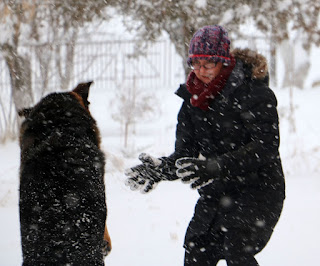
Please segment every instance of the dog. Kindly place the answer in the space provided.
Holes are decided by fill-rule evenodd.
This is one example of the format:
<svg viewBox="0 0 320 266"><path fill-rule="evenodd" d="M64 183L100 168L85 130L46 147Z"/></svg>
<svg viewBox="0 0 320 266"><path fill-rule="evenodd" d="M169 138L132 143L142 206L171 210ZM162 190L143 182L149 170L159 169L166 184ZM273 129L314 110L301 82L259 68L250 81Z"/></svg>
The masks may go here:
<svg viewBox="0 0 320 266"><path fill-rule="evenodd" d="M89 111L89 103L88 99L89 89L92 82L79 84L75 89L69 92L52 93L45 97L33 107L19 111L19 115L25 118L21 125L20 132L20 148L21 152L20 165L20 181L19 204L23 265L104 265L104 258L111 249L111 241L106 225L107 210L105 194L104 176L105 158L100 148L100 134L95 121Z"/></svg>

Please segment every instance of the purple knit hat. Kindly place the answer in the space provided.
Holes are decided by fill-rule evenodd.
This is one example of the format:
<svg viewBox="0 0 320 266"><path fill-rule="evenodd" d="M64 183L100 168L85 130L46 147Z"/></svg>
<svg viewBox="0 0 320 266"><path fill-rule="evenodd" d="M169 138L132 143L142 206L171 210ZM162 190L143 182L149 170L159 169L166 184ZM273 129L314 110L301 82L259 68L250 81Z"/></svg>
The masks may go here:
<svg viewBox="0 0 320 266"><path fill-rule="evenodd" d="M199 29L193 36L190 42L189 49L189 56L187 61L190 66L193 58L205 59L209 59L215 62L220 62L230 64L230 42L227 31L221 26L217 25L210 26L205 26Z"/></svg>

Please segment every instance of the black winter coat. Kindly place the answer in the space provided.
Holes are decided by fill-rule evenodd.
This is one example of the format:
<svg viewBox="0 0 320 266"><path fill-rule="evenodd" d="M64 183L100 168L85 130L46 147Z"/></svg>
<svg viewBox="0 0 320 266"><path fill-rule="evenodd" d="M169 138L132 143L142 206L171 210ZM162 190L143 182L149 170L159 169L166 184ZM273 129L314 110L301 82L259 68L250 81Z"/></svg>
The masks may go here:
<svg viewBox="0 0 320 266"><path fill-rule="evenodd" d="M175 152L169 157L174 160L183 157L198 157L200 153L207 158L217 159L222 167L220 172L217 172L213 182L199 190L200 197L196 206L194 216L189 225L185 239L185 247L192 241L201 236L210 237L215 231L225 229L238 228L242 231L252 231L261 244L257 251L261 250L269 239L281 213L285 192L284 178L279 153L279 132L276 96L268 86L268 77L265 58L247 50L238 50L233 53L236 59L236 64L222 92L210 103L209 110L205 111L191 105L190 100L191 95L184 84L175 93L184 100L178 115L178 122L176 130L176 137Z"/></svg>

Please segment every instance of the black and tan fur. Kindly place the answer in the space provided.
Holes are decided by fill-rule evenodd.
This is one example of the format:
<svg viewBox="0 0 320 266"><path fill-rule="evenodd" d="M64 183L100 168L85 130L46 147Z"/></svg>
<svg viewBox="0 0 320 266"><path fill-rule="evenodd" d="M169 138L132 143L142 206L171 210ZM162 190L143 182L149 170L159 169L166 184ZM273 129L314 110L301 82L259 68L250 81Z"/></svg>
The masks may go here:
<svg viewBox="0 0 320 266"><path fill-rule="evenodd" d="M73 91L62 93L52 93L41 100L38 104L31 108L22 110L19 114L26 118L22 124L20 135L21 160L20 171L20 209L21 239L23 258L23 265L104 265L103 254L105 250L111 251L111 242L106 226L107 210L105 196L104 173L105 160L103 152L99 149L100 141L100 135L95 121L88 110L89 103L88 98L89 89L92 82L79 84Z"/></svg>

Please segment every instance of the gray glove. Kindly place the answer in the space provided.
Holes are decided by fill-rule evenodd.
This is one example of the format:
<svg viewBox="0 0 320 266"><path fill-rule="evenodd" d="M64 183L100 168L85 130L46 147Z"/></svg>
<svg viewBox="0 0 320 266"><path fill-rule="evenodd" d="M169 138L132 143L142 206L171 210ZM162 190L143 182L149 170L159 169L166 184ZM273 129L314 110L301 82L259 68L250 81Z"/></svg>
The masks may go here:
<svg viewBox="0 0 320 266"><path fill-rule="evenodd" d="M126 170L125 175L129 177L126 179L125 184L131 188L131 190L140 190L142 194L150 191L155 188L158 183L163 180L167 180L166 175L163 171L163 167L164 169L166 164L164 158L156 158L149 155L145 153L139 154L139 160L143 163L136 166Z"/></svg>
<svg viewBox="0 0 320 266"><path fill-rule="evenodd" d="M176 175L181 178L182 183L191 183L191 189L198 189L207 185L213 182L214 178L216 178L220 175L221 167L218 161L214 159L200 159L189 157L184 157L176 160L175 166L177 166Z"/></svg>

